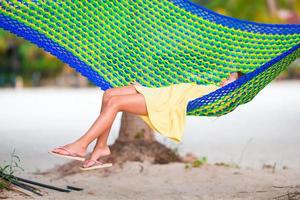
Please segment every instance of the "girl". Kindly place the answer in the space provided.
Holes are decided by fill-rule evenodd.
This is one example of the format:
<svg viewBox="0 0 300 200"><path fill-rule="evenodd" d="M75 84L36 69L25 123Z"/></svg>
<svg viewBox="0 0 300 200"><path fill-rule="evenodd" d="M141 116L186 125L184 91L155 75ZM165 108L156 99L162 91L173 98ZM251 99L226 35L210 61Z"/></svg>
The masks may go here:
<svg viewBox="0 0 300 200"><path fill-rule="evenodd" d="M100 114L93 124L84 135L72 143L53 149L50 153L59 156L77 160L84 161L81 170L88 170L112 166L112 163L103 163L99 161L99 158L110 155L110 150L107 144L108 136L114 120L118 112L123 111L138 115L153 129L165 136L177 142L181 140L185 123L186 109L187 104L191 100L209 93L219 88L219 86L211 85L198 85L194 82L190 83L181 83L159 88L147 88L135 82L132 84L127 86L107 89L104 93L102 100L102 104ZM243 75L239 72L229 74L231 75L220 83L221 87L233 81ZM97 140L90 158L85 159L85 156L88 145L96 139Z"/></svg>

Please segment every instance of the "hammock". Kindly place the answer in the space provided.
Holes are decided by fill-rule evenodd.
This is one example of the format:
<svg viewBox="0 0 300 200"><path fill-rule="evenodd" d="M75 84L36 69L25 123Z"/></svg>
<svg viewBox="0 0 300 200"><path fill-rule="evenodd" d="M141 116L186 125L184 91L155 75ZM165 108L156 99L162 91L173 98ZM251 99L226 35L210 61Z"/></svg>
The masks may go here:
<svg viewBox="0 0 300 200"><path fill-rule="evenodd" d="M190 101L187 108L187 115L218 116L226 114L232 111L238 106L248 102L294 60L300 56L300 25L275 25L250 22L239 20L221 15L206 9L188 0L155 0L119 1L115 0L103 1L74 1L69 0L59 1L13 1L1 0L0 5L0 27L22 37L49 52L78 71L103 90L113 87L123 86L136 81L147 87L159 87L182 82L197 82L197 84L217 84L232 72L240 71L247 74L237 80L207 95Z"/></svg>

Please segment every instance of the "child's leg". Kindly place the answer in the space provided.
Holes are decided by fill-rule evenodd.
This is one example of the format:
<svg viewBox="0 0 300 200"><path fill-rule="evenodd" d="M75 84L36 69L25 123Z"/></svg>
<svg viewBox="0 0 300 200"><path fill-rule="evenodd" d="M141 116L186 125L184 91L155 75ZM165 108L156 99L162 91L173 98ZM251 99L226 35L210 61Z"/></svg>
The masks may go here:
<svg viewBox="0 0 300 200"><path fill-rule="evenodd" d="M135 86L130 85L128 86L113 88L111 88L105 91L103 95L101 108L100 113L101 114L103 110L103 109L106 105L107 101L113 96L120 95L137 94L138 93L134 87ZM98 145L106 145L107 143L108 136L111 128L111 126L106 132L100 135L97 139L96 147Z"/></svg>
<svg viewBox="0 0 300 200"><path fill-rule="evenodd" d="M133 85L129 85L127 86L112 88L108 89L104 92L102 100L102 104L100 114L102 113L104 106L105 108L108 101L112 96L117 95L136 94L137 94L137 92ZM88 146L80 146L80 143L79 145L75 142L73 142L73 143L65 145L65 149L70 150L68 151L74 152L82 156L85 154L87 147ZM109 133L111 126L110 127L110 128L106 130L104 134L102 134L98 137L96 146L106 144ZM65 150L57 148L52 151L63 154L69 152L65 152Z"/></svg>
<svg viewBox="0 0 300 200"><path fill-rule="evenodd" d="M105 91L103 95L101 108L100 113L100 115L103 111L103 108L106 107L107 102L112 96L121 95L136 94L138 93L134 87L135 86L130 85L128 86L113 88L111 88ZM112 125L102 134L97 138L97 141L93 152L99 155L99 156L111 153L107 145L107 142L108 138Z"/></svg>
<svg viewBox="0 0 300 200"><path fill-rule="evenodd" d="M101 114L93 124L86 134L79 139L73 143L65 146L69 151L75 152L80 155L84 154L88 145L95 139L99 137L106 132L105 140L108 137L109 131L117 113L122 110L124 105L131 102L131 107L130 104L128 108L123 111L133 112L131 113L145 115L147 114L144 96L138 93L137 94L125 95L121 95L111 96L107 101L105 105L104 103L103 109ZM53 150L59 153L63 153L61 149Z"/></svg>
<svg viewBox="0 0 300 200"><path fill-rule="evenodd" d="M100 136L106 131L110 128L116 116L119 111L124 111L140 115L148 115L147 111L144 96L141 94L131 94L129 95L120 95L112 96L108 101L101 114L96 120L92 126L88 131L88 132L78 139L77 142L78 142L84 146L86 146L92 142L95 139Z"/></svg>
<svg viewBox="0 0 300 200"><path fill-rule="evenodd" d="M142 115L146 115L148 114L146 106L145 99L143 95L138 93L139 94L125 95L120 95L112 96L106 105L103 109L102 113L93 125L91 129L83 136L79 140L79 142L83 142L85 144L89 143L97 137L99 137L99 133L101 134L100 137L104 134L108 133L105 131L100 132L105 129L109 128L106 124L110 124L113 122L109 122L110 118L114 118L119 111L123 111L128 112L135 114ZM89 167L90 164L94 163L89 161L96 160L103 155L108 155L110 152L106 144L102 144L106 147L102 148L100 145L95 147L90 159L85 161L83 165L85 167Z"/></svg>

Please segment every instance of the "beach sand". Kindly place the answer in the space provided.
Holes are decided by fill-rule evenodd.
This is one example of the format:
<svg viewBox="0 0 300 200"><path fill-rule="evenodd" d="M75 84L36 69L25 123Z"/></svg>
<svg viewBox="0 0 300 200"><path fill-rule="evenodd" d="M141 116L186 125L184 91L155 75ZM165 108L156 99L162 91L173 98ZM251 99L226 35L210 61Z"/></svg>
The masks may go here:
<svg viewBox="0 0 300 200"><path fill-rule="evenodd" d="M34 174L30 172L50 170L55 164L64 164L64 160L49 155L48 150L71 141L80 136L93 121L99 112L99 101L103 95L97 88L85 89L32 89L16 90L6 89L0 91L0 110L6 115L0 115L0 136L1 140L0 151L0 163L5 165L14 147L21 160L21 165L26 170L18 176L61 187L72 185L84 188L85 191L65 193L42 189L45 194L43 198L33 195L29 198L12 192L0 192L0 199L56 199L97 199L114 200L175 199L273 199L277 196L296 191L300 192L300 158L299 133L300 126L298 117L300 112L299 100L300 96L299 81L296 82L282 82L269 85L250 103L239 107L236 111L217 119L201 117L188 117L186 133L182 144L174 147L157 134L157 140L176 149L183 155L188 152L193 152L197 157L204 156L208 157L209 163L221 162L236 163L243 169L205 164L199 168L185 169L185 163L174 163L162 165L129 161L125 163L122 168L117 165L109 169L77 173L66 176L59 176L65 171L55 168L48 174ZM110 145L114 142L118 135L121 116L118 116L110 135ZM263 164L272 164L276 163L275 173L270 169L261 169ZM139 151L135 148L132 152L132 157ZM286 165L289 169L281 169ZM284 197L279 200L289 199Z"/></svg>
<svg viewBox="0 0 300 200"><path fill-rule="evenodd" d="M300 192L300 169L276 169L274 173L271 169L241 169L233 167L218 166L210 164L205 164L197 168L190 168L186 169L184 163L172 163L163 165L137 162L127 162L121 166L116 165L110 168L106 169L77 173L59 178L55 170L46 175L39 175L33 174L26 177L42 182L62 187L67 185L71 185L84 188L84 191L73 191L69 193L64 193L43 189L44 197L40 197L33 195L33 199L54 199L72 200L76 199L101 200L153 200L157 199L170 200L178 199L195 200L204 199L202 200L219 199L274 199L275 196L284 195L289 192L292 193L296 191ZM0 197L6 197L17 200L26 199L32 199L15 193L8 191L0 193Z"/></svg>

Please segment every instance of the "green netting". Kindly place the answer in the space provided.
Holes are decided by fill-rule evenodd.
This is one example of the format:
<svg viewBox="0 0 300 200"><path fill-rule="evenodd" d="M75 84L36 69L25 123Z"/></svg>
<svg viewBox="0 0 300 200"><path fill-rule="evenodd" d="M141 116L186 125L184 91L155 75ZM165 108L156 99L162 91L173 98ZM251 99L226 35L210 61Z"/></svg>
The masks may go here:
<svg viewBox="0 0 300 200"><path fill-rule="evenodd" d="M0 26L27 39L55 55L76 69L104 90L110 87L124 86L133 81L137 81L148 87L158 87L183 82L196 82L200 84L217 84L231 72L240 71L247 73L253 72L274 59L280 57L278 61L271 63L269 67L257 73L250 74L242 81L235 83L208 96L191 102L188 108L188 115L220 115L230 112L239 105L249 101L267 84L272 80L293 60L299 55L299 47L295 48L300 42L299 26L286 27L255 24L223 18L200 7L196 8L188 1L181 0L175 1L157 0L145 1L141 0L133 1L75 1L68 0L62 1L0 1L2 23ZM79 60L74 63L74 57ZM289 27L294 31L288 32ZM15 29L21 25L22 29ZM286 52L294 47L293 51ZM22 30L27 33L22 35Z"/></svg>

